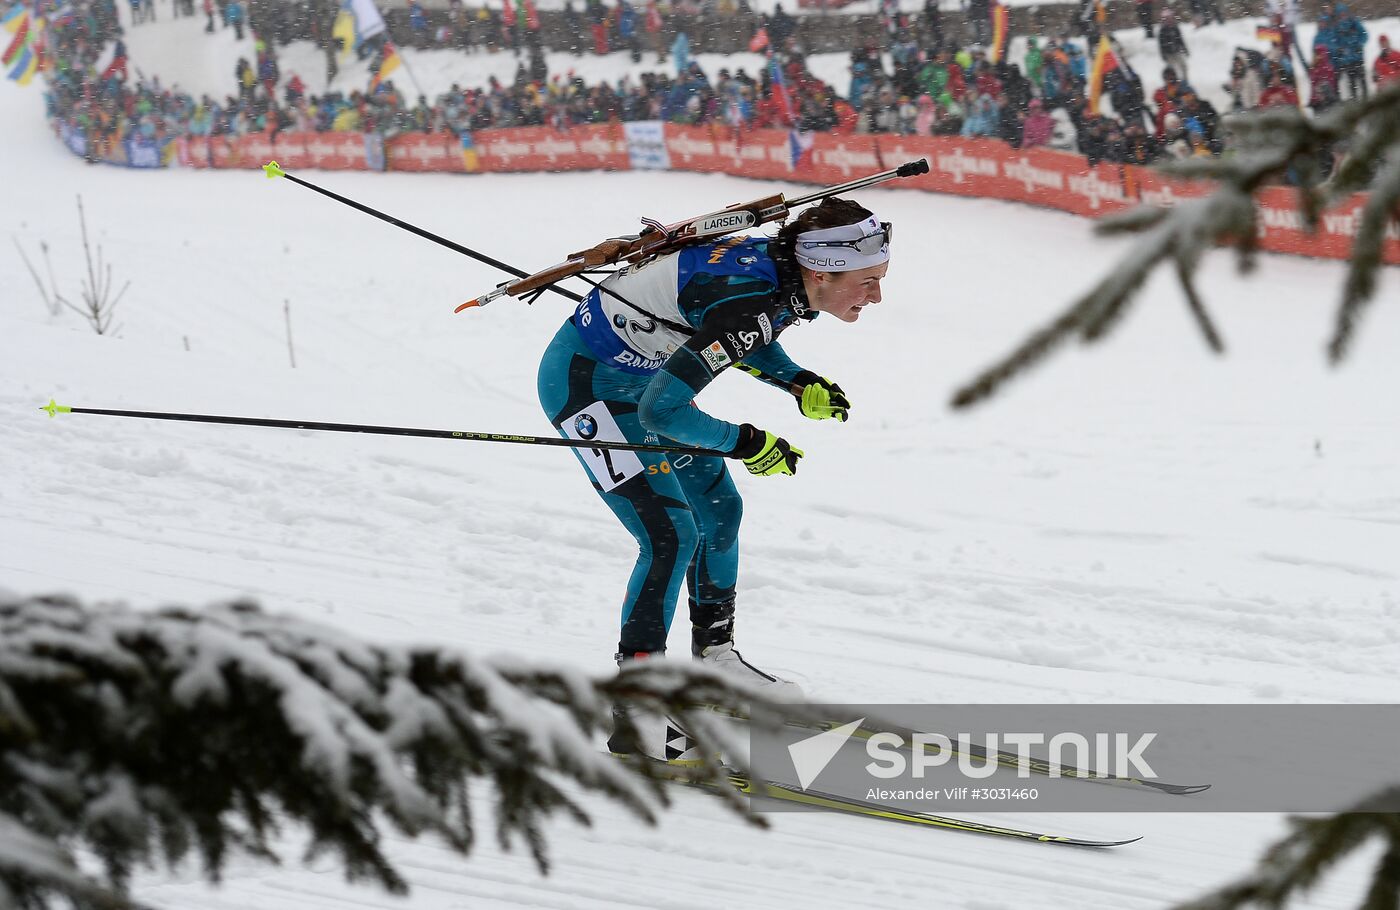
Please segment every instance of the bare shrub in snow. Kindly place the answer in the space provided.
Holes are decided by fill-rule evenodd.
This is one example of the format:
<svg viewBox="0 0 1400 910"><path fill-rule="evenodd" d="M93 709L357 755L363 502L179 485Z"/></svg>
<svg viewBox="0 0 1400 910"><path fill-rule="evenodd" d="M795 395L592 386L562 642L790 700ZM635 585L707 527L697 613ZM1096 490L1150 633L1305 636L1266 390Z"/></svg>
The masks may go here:
<svg viewBox="0 0 1400 910"><path fill-rule="evenodd" d="M58 291L48 253L48 246L45 241L40 244L48 270L50 286L46 289L34 267L16 239L15 245L35 282L51 315L56 315L65 307L81 315L98 335L112 334L115 308L131 284L128 280L116 295L112 296L113 279L111 264L104 263L102 247L98 245L95 250L89 241L81 195L77 201L85 261L86 274L80 286L81 304L75 304Z"/></svg>
<svg viewBox="0 0 1400 910"><path fill-rule="evenodd" d="M53 273L47 242L40 240L40 247L46 266L50 283L47 289L37 271L20 244L17 238L12 238L15 246L34 281L44 302L46 309L51 316L56 316L61 312L63 304L61 297L58 292Z"/></svg>
<svg viewBox="0 0 1400 910"><path fill-rule="evenodd" d="M1019 347L953 393L952 407L965 408L991 397L1006 381L1039 362L1072 337L1089 344L1105 337L1124 319L1137 291L1160 264L1171 263L1183 290L1186 302L1209 349L1223 353L1224 345L1196 289L1194 279L1204 254L1221 242L1235 245L1241 272L1251 271L1256 262L1259 209L1254 193L1269 181L1290 173L1299 181L1300 207L1309 230L1316 230L1324 209L1356 191L1367 190L1370 196L1361 210L1328 355L1334 365L1345 360L1361 313L1375 293L1385 231L1400 202L1400 83L1363 100L1338 106L1313 119L1294 108L1272 108L1225 118L1237 138L1238 153L1223 158L1193 158L1161 166L1168 175L1217 180L1221 186L1209 197L1185 201L1170 209L1144 206L1098 222L1095 229L1101 234L1138 233L1144 235L1094 287L1048 324L1034 331ZM1346 157L1325 180L1318 160L1342 141L1349 144Z"/></svg>
<svg viewBox="0 0 1400 910"><path fill-rule="evenodd" d="M545 820L556 813L590 824L578 797L583 790L603 795L650 824L668 803L663 784L645 763L623 764L596 744L619 700L667 712L690 728L705 754L733 753L707 704L738 710L763 699L688 661L652 661L603 679L513 661L476 659L444 648L370 645L313 622L268 614L249 604L142 612L115 605L92 609L66 597L22 598L0 592L0 907L46 908L59 895L85 907L121 906L134 869L170 865L196 854L213 880L233 851L277 863L269 841L284 826L309 833L307 858L338 853L349 881L369 880L397 893L407 890L404 880L382 851L383 829L436 836L464 855L476 836L469 782L482 777L495 789L495 833L504 847L522 838L542 870L547 870ZM103 868L100 882L81 873L75 856L89 850ZM715 791L756 824L761 824L734 790L718 785ZM696 775L720 783L724 772L712 763Z"/></svg>

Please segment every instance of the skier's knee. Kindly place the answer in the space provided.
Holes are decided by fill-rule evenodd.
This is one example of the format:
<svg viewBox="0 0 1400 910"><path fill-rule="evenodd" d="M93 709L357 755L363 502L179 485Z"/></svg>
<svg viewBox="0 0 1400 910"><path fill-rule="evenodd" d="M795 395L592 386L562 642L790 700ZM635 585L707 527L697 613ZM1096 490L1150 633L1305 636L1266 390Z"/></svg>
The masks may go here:
<svg viewBox="0 0 1400 910"><path fill-rule="evenodd" d="M710 514L710 526L705 530L706 537L714 548L720 550L728 550L736 543L742 518L743 506L742 499L736 494L717 497Z"/></svg>

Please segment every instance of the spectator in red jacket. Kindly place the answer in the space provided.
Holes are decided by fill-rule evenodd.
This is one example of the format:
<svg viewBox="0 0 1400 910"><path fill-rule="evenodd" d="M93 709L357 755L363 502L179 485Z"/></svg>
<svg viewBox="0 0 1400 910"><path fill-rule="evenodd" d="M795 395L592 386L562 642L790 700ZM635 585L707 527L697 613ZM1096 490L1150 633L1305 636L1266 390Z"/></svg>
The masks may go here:
<svg viewBox="0 0 1400 910"><path fill-rule="evenodd" d="M1181 96L1191 89L1179 79L1177 71L1169 66L1163 69L1163 84L1154 92L1153 101L1156 108L1156 134L1159 139L1163 136L1165 128L1165 115L1174 111L1179 107Z"/></svg>
<svg viewBox="0 0 1400 910"><path fill-rule="evenodd" d="M1029 101L1028 111L1024 120L1021 145L1024 148L1043 146L1048 146L1053 138L1055 122L1053 117L1044 111L1041 99L1035 97Z"/></svg>
<svg viewBox="0 0 1400 910"><path fill-rule="evenodd" d="M990 63L984 60L974 65L975 77L975 87L980 95L987 95L1000 102L1003 91L1003 84L994 73Z"/></svg>
<svg viewBox="0 0 1400 910"><path fill-rule="evenodd" d="M1318 45L1315 50L1314 60L1309 75L1312 87L1314 107L1320 94L1327 94L1326 90L1320 87L1325 85L1330 88L1330 97L1339 97L1339 76L1330 58L1330 53L1325 45Z"/></svg>
<svg viewBox="0 0 1400 910"><path fill-rule="evenodd" d="M1378 90L1386 86L1400 81L1400 54L1393 50L1388 36L1382 35L1379 39L1380 51L1374 64L1373 71L1375 83Z"/></svg>
<svg viewBox="0 0 1400 910"><path fill-rule="evenodd" d="M1269 85L1262 94L1260 100L1260 108L1266 108L1276 106L1290 106L1297 108L1299 104L1298 95L1292 87L1284 83L1279 75L1276 73L1271 77Z"/></svg>

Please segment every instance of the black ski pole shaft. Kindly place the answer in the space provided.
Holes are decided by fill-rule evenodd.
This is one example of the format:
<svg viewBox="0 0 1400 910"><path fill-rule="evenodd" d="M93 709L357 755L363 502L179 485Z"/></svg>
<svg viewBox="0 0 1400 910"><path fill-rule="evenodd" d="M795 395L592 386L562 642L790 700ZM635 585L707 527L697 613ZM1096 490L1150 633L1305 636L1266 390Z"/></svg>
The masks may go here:
<svg viewBox="0 0 1400 910"><path fill-rule="evenodd" d="M529 273L412 224L355 201L291 174L282 169L276 162L272 161L262 167L269 178L281 177L408 231L519 278L529 277ZM561 295L576 303L582 301L582 296L550 284L546 289Z"/></svg>
<svg viewBox="0 0 1400 910"><path fill-rule="evenodd" d="M488 432L367 425L179 413L75 407L59 405L52 401L41 409L52 417L59 413L87 414L145 419L262 427L386 435L590 449L598 449L724 457L726 453L697 447L651 445L599 440L583 440Z"/></svg>

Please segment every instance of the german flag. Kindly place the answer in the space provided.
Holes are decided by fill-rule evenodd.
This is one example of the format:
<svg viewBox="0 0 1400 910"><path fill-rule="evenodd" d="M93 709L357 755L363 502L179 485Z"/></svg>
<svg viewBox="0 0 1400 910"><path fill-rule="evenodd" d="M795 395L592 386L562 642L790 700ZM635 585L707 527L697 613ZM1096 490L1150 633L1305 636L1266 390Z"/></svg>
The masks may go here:
<svg viewBox="0 0 1400 910"><path fill-rule="evenodd" d="M991 7L992 35L992 42L988 52L988 58L991 63L996 64L1005 58L1009 41L1009 8L1003 3L993 0Z"/></svg>
<svg viewBox="0 0 1400 910"><path fill-rule="evenodd" d="M1256 29L1256 39L1268 41L1275 44L1284 44L1285 38L1282 28L1274 25L1267 26L1258 26Z"/></svg>
<svg viewBox="0 0 1400 910"><path fill-rule="evenodd" d="M384 45L380 64L373 74L370 81L369 92L372 96L376 92L387 77L401 65L401 59L393 43L386 41Z"/></svg>
<svg viewBox="0 0 1400 910"><path fill-rule="evenodd" d="M1119 68L1119 63L1106 34L1101 34L1092 64L1088 81L1088 107L1090 112L1097 114L1099 109L1099 102L1107 75Z"/></svg>

